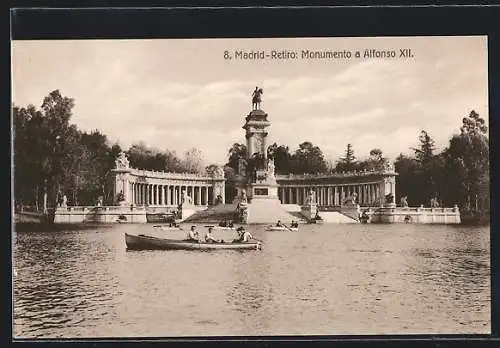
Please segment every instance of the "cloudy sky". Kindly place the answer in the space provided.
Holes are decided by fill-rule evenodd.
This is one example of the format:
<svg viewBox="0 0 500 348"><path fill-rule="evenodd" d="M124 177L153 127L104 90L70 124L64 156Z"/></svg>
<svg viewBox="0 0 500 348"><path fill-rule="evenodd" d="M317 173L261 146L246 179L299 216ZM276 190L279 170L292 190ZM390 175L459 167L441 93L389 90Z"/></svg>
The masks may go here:
<svg viewBox="0 0 500 348"><path fill-rule="evenodd" d="M322 149L327 159L336 160L342 155L347 143L351 143L358 158L366 157L370 149L379 148L391 159L417 144L419 132L423 128L434 138L439 149L446 145L450 136L458 130L462 118L473 109L488 120L487 37L415 37L408 38L243 39L109 40L18 41L12 42L13 102L21 106L33 104L39 107L44 97L52 90L59 89L63 95L74 98L76 104L72 121L82 130L98 129L125 148L135 142L142 141L157 148L174 150L180 155L193 146L201 149L207 163L225 163L229 146L236 142L244 142L244 117L251 111L251 94L255 86L263 87L264 93L261 108L268 113L271 123L269 142L288 145L293 152L301 141L311 141ZM400 48L412 48L413 59L300 59L301 50L362 51L367 48L383 50L394 49L398 58ZM232 53L236 50L295 51L300 55L297 60L224 60L225 50Z"/></svg>

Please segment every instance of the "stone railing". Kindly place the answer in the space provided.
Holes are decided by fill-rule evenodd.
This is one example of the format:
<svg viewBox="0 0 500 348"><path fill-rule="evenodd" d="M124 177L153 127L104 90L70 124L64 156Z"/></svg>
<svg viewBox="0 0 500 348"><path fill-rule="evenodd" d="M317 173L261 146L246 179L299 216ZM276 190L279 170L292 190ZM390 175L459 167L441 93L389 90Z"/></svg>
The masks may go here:
<svg viewBox="0 0 500 348"><path fill-rule="evenodd" d="M302 174L277 174L276 177L277 180L299 180L316 179L346 177L354 177L375 175L380 174L385 175L383 174L398 175L394 170L384 170L380 171L372 170L366 170L364 171L341 172L331 173L322 173L306 174L308 173Z"/></svg>
<svg viewBox="0 0 500 348"><path fill-rule="evenodd" d="M163 178L166 179L181 179L204 180L211 180L218 179L220 180L225 178L217 175L211 175L207 173L180 173L172 172L156 171L146 170L142 169L130 168L130 174L141 177Z"/></svg>
<svg viewBox="0 0 500 348"><path fill-rule="evenodd" d="M129 210L132 211L146 209L144 206L127 205L125 206L77 206L59 207L55 209L58 211L79 212L87 212L104 211L108 212Z"/></svg>

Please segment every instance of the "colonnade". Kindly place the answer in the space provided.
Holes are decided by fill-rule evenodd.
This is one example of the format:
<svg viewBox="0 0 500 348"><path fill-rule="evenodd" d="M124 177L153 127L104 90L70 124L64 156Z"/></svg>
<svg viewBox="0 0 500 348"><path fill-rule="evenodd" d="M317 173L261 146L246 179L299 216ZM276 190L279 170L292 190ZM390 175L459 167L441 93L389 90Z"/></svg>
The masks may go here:
<svg viewBox="0 0 500 348"><path fill-rule="evenodd" d="M278 186L278 196L282 204L296 204L303 205L312 189L315 194L316 198L316 203L320 206L339 206L343 204L346 198L351 197L356 193L356 203L367 206L380 204L383 200L385 194L384 189L384 183L376 182L378 183L354 184L344 184L340 185L330 184L323 185L319 184L315 185L295 185L291 184Z"/></svg>
<svg viewBox="0 0 500 348"><path fill-rule="evenodd" d="M129 193L130 201L137 205L160 206L176 206L182 202L183 192L186 191L188 196L192 199L192 204L204 206L209 205L212 200L213 188L207 185L186 185L182 184L176 185L152 184L129 182Z"/></svg>

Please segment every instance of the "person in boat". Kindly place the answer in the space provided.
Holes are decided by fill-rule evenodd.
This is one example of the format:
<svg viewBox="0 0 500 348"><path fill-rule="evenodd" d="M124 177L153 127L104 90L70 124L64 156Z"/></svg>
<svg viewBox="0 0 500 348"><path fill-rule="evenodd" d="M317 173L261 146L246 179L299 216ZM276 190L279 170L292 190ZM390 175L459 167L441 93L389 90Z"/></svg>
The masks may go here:
<svg viewBox="0 0 500 348"><path fill-rule="evenodd" d="M188 233L187 238L188 241L194 241L198 242L199 240L199 235L197 231L195 231L195 226L191 226L191 227Z"/></svg>
<svg viewBox="0 0 500 348"><path fill-rule="evenodd" d="M205 236L205 242L210 243L218 243L219 241L213 237L212 232L213 227L209 227L208 230L208 231Z"/></svg>
<svg viewBox="0 0 500 348"><path fill-rule="evenodd" d="M221 227L226 227L227 226L227 222L228 221L224 220L220 222L219 225Z"/></svg>
<svg viewBox="0 0 500 348"><path fill-rule="evenodd" d="M314 220L322 220L322 219L319 215L317 211L316 214L314 218Z"/></svg>
<svg viewBox="0 0 500 348"><path fill-rule="evenodd" d="M292 221L290 225L291 228L298 228L298 222Z"/></svg>
<svg viewBox="0 0 500 348"><path fill-rule="evenodd" d="M233 239L233 243L243 243L250 242L251 239L253 239L253 237L249 232L244 229L244 227L239 227L237 231L238 233L239 238L234 240Z"/></svg>
<svg viewBox="0 0 500 348"><path fill-rule="evenodd" d="M228 225L227 223L227 227L232 228L234 227L234 225L232 221L233 220L229 220Z"/></svg>
<svg viewBox="0 0 500 348"><path fill-rule="evenodd" d="M276 226L277 227L283 227L283 225L280 220L278 220Z"/></svg>

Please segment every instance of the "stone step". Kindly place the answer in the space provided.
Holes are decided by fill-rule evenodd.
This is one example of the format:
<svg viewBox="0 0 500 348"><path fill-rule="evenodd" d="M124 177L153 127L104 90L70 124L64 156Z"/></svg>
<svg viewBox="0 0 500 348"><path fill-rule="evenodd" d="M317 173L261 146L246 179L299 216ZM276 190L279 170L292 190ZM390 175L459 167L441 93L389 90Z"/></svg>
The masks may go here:
<svg viewBox="0 0 500 348"><path fill-rule="evenodd" d="M320 212L319 215L323 220L326 223L359 223L358 221L354 219L339 212Z"/></svg>
<svg viewBox="0 0 500 348"><path fill-rule="evenodd" d="M284 209L279 200L275 199L254 199L248 206L248 223L275 223L279 220L284 223L288 224L292 221L296 221L297 217L291 214Z"/></svg>

